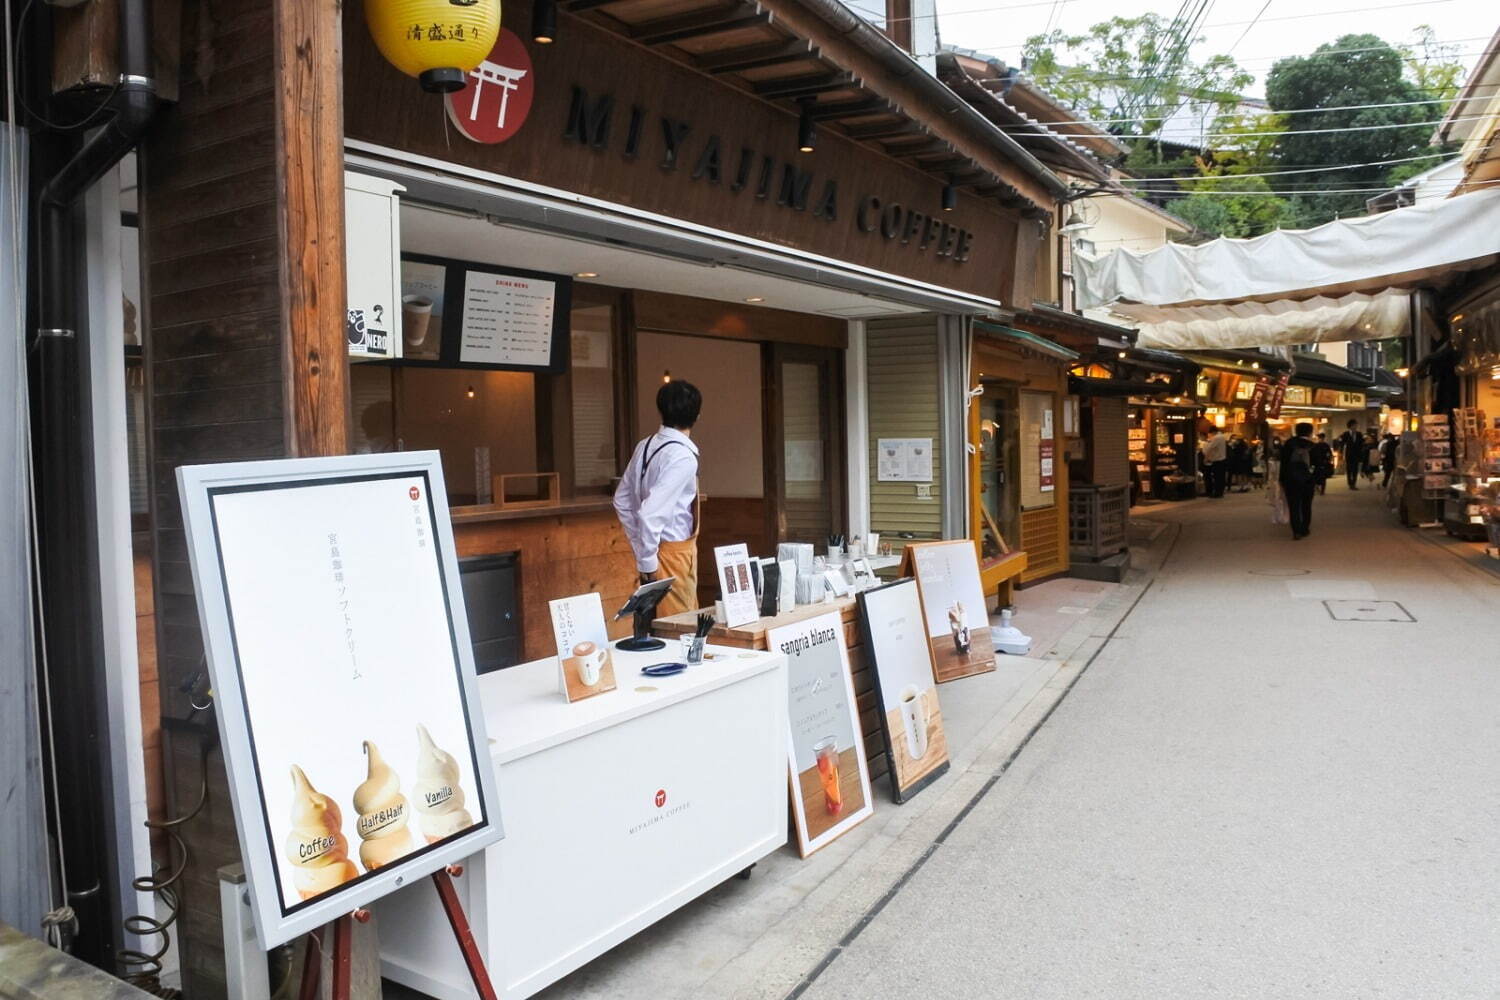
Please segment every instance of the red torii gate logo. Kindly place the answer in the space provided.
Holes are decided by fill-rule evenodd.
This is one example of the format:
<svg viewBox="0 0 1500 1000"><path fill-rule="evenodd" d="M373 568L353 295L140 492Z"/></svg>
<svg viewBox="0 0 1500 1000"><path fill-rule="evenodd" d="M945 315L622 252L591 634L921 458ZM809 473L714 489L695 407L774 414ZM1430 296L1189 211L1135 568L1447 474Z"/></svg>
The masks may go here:
<svg viewBox="0 0 1500 1000"><path fill-rule="evenodd" d="M523 43L514 32L502 29L488 56L467 75L464 89L444 95L448 117L461 134L473 141L490 145L504 142L518 132L530 112L535 88L533 66Z"/></svg>

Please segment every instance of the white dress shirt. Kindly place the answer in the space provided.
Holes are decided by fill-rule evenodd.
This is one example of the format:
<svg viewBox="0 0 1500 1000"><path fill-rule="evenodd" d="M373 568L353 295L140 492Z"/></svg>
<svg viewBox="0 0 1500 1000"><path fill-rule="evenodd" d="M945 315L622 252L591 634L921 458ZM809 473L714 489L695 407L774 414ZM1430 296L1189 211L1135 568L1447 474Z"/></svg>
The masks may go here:
<svg viewBox="0 0 1500 1000"><path fill-rule="evenodd" d="M1225 435L1220 433L1206 440L1203 446L1204 460L1211 463L1225 461L1227 457L1227 440Z"/></svg>
<svg viewBox="0 0 1500 1000"><path fill-rule="evenodd" d="M658 567L658 550L661 543L685 541L694 534L694 503L697 493L698 449L689 436L674 428L660 427L657 432L637 445L614 496L614 506L633 550L639 573L655 573Z"/></svg>

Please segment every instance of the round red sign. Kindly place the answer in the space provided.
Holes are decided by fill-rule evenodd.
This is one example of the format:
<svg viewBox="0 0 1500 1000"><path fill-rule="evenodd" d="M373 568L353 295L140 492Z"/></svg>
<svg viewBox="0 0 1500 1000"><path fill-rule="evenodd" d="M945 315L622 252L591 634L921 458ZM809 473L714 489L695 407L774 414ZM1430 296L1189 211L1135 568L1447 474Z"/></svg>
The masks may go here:
<svg viewBox="0 0 1500 1000"><path fill-rule="evenodd" d="M409 496L411 500L415 501L419 499L421 494L419 488L415 486L412 486L409 491Z"/></svg>
<svg viewBox="0 0 1500 1000"><path fill-rule="evenodd" d="M655 795L655 805L659 808L664 807L667 797L664 789L659 789Z"/></svg>
<svg viewBox="0 0 1500 1000"><path fill-rule="evenodd" d="M507 140L519 130L529 114L533 99L535 84L532 63L521 39L512 31L501 29L498 39L487 57L467 75L465 88L444 96L448 117L464 136L478 143L495 144Z"/></svg>

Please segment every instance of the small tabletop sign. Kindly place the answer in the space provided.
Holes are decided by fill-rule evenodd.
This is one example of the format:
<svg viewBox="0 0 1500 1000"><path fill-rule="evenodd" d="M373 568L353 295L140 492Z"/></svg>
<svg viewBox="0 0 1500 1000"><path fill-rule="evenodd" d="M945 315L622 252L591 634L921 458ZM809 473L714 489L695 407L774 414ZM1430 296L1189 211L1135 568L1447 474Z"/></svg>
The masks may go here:
<svg viewBox="0 0 1500 1000"><path fill-rule="evenodd" d="M805 858L873 814L870 785L840 613L834 612L766 631L767 648L785 653L788 659L788 756L795 826L800 855Z"/></svg>
<svg viewBox="0 0 1500 1000"><path fill-rule="evenodd" d="M997 669L975 544L972 540L959 539L908 545L903 558L902 575L914 576L917 581L935 667L935 679L941 683Z"/></svg>
<svg viewBox="0 0 1500 1000"><path fill-rule="evenodd" d="M570 703L615 690L616 680L611 647L605 622L601 599L597 592L550 601L549 605L558 654L561 690Z"/></svg>
<svg viewBox="0 0 1500 1000"><path fill-rule="evenodd" d="M915 580L905 579L859 593L860 619L871 668L875 675L887 753L892 769L891 788L895 802L903 803L950 768L944 725L935 682L932 651L927 639L920 597Z"/></svg>
<svg viewBox="0 0 1500 1000"><path fill-rule="evenodd" d="M725 626L735 628L760 618L759 606L750 570L748 549L745 542L733 545L716 547L714 551L718 578L726 617Z"/></svg>
<svg viewBox="0 0 1500 1000"><path fill-rule="evenodd" d="M434 451L180 467L178 483L221 740L260 946L274 947L474 854L502 837L498 798L479 698L439 455Z"/></svg>

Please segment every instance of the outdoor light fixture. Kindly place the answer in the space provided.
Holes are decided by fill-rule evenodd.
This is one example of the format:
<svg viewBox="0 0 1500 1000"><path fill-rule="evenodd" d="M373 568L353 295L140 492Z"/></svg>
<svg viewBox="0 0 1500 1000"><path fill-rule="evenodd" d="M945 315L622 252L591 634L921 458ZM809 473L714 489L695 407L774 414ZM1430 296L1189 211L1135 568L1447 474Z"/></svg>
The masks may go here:
<svg viewBox="0 0 1500 1000"><path fill-rule="evenodd" d="M598 273L590 271L575 272L574 277L580 279L590 279L598 277Z"/></svg>
<svg viewBox="0 0 1500 1000"><path fill-rule="evenodd" d="M662 378L662 382L665 384L671 382L671 375L669 370L664 370Z"/></svg>
<svg viewBox="0 0 1500 1000"><path fill-rule="evenodd" d="M433 93L449 93L464 89L467 75L490 53L498 37L501 17L501 0L475 0L458 6L446 0L365 0L366 25L381 55L400 71L418 79L423 90Z"/></svg>
<svg viewBox="0 0 1500 1000"><path fill-rule="evenodd" d="M764 298L759 296L746 297L744 301L747 303L760 303L764 301Z"/></svg>
<svg viewBox="0 0 1500 1000"><path fill-rule="evenodd" d="M798 127L798 150L803 153L810 153L814 151L816 143L816 136L815 125L812 115L812 100L804 98L800 102L800 111Z"/></svg>
<svg viewBox="0 0 1500 1000"><path fill-rule="evenodd" d="M1127 353L1124 349L1118 352L1118 356L1120 359L1124 359L1127 357Z"/></svg>
<svg viewBox="0 0 1500 1000"><path fill-rule="evenodd" d="M557 36L557 12L555 0L534 0L532 10L532 38L538 44L551 44Z"/></svg>
<svg viewBox="0 0 1500 1000"><path fill-rule="evenodd" d="M951 177L942 190L941 207L944 212L951 212L956 208L957 202L957 188Z"/></svg>
<svg viewBox="0 0 1500 1000"><path fill-rule="evenodd" d="M1409 373L1409 369L1405 367L1395 369L1394 374L1399 378L1404 379L1408 377Z"/></svg>
<svg viewBox="0 0 1500 1000"><path fill-rule="evenodd" d="M1252 362L1252 369L1259 369L1261 364L1257 361L1258 362Z"/></svg>
<svg viewBox="0 0 1500 1000"><path fill-rule="evenodd" d="M1074 209L1069 214L1064 225L1060 228L1059 232L1070 237L1092 229L1094 224L1086 220L1078 210Z"/></svg>
<svg viewBox="0 0 1500 1000"><path fill-rule="evenodd" d="M475 388L471 385L466 388L466 396L471 399L475 398L476 394Z"/></svg>

